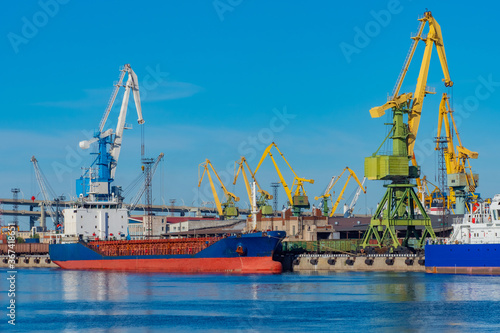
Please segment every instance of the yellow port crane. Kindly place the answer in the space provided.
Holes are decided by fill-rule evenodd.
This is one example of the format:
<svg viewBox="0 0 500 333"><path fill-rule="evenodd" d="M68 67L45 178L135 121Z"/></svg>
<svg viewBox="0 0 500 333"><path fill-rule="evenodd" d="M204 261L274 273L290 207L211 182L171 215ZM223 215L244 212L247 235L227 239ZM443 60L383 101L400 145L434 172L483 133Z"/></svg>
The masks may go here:
<svg viewBox="0 0 500 333"><path fill-rule="evenodd" d="M477 186L478 178L478 174L473 174L470 163L470 159L478 159L478 153L463 147L450 105L448 95L443 93L440 105L438 122L437 137L441 137L442 128L444 123L446 138L445 147L443 147L444 158L448 177L449 197L448 203L455 204L455 214L464 214L466 205L466 195L471 193L473 197ZM455 148L453 138L454 133L459 144ZM438 141L434 150L440 150Z"/></svg>
<svg viewBox="0 0 500 333"><path fill-rule="evenodd" d="M262 189L256 179L255 175L250 168L247 161L245 157L242 156L240 160L235 162L235 174L233 184L234 185L236 184L240 171L243 176L250 204L253 208L253 199L252 192L249 181L247 175L245 171L245 165L257 187L257 191L259 192L259 197L257 200L256 205L263 215L270 215L274 214L272 206L266 202L274 197L268 193L268 192Z"/></svg>
<svg viewBox="0 0 500 333"><path fill-rule="evenodd" d="M235 195L227 190L219 176L213 166L210 160L206 159L206 161L200 164L198 168L199 174L199 180L198 187L200 187L203 179L204 175L207 174L213 194L215 202L218 212L219 216L226 218L228 217L232 218L238 216L239 214L238 208L235 206L235 202L237 202L241 199ZM226 198L225 202L221 204L221 203L218 197L216 188L215 188L209 168L209 166L217 178L220 183ZM201 168L203 168L203 172L201 172Z"/></svg>
<svg viewBox="0 0 500 333"><path fill-rule="evenodd" d="M314 179L307 179L299 177L297 175L293 169L279 149L277 145L273 141L265 150L255 170L254 175L257 173L262 163L268 155L270 157L278 174L281 183L283 187L288 198L289 202L293 209L294 216L299 216L302 208L306 209L310 208L310 204L303 185L304 182L314 184ZM278 152L286 163L294 175L294 181L293 179L292 189L290 189L288 185L284 179L282 174L271 152L271 150L274 146Z"/></svg>
<svg viewBox="0 0 500 333"><path fill-rule="evenodd" d="M314 198L317 200L323 198L323 215L327 217L329 212L327 203L327 199L331 196L330 192L339 179L341 178L345 171L349 171L349 175L344 186L341 191L329 215L331 217L333 216L342 198L346 188L351 178L354 178L363 192L366 193L366 191L353 170L348 167L346 167L337 178L334 177L327 188L324 195Z"/></svg>

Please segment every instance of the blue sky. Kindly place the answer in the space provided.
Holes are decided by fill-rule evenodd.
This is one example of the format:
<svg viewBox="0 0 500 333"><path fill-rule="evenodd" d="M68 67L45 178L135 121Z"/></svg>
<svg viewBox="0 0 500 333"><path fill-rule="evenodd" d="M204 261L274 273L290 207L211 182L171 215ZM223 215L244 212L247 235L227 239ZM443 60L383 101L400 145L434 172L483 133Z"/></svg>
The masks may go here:
<svg viewBox="0 0 500 333"><path fill-rule="evenodd" d="M385 136L387 118L370 119L369 109L384 103L392 90L411 43L410 36L417 31L419 17L428 8L441 25L453 86L453 104L464 146L479 152L480 158L473 162L473 169L480 174L479 193L488 198L497 192L496 110L500 97L500 71L497 64L498 44L497 4L476 6L464 1L421 2L411 1L312 2L227 0L198 2L122 1L89 6L84 1L26 1L21 5L9 4L1 14L0 43L4 79L0 92L4 104L0 126L0 197L11 197L11 187L21 187L23 197L40 196L29 157L34 155L57 194L74 195L74 180L92 160L88 152L78 149L78 143L97 127L122 65L129 62L139 78L148 155L154 157L164 151L165 161L155 177L155 204L175 198L179 204L195 204L200 200L212 200L206 183L198 193L198 164L209 158L225 180L231 178L234 161L245 155L254 169L264 148L274 140L300 176L315 179L315 184L305 186L311 198L321 193L332 175L337 175L348 165L362 178L364 158L375 151ZM416 150L423 171L432 182L435 178L437 159L432 143L436 129L440 95L449 91L440 80L444 77L434 50L427 85L435 87L437 93L425 99ZM125 187L140 174L140 128L134 124L134 129L126 132L114 184ZM382 182L369 181L367 195L360 198L356 211L364 214L380 200L383 191ZM413 93L423 51L420 44L401 91ZM270 161L266 161L257 175L264 188L278 179ZM241 197L241 206L246 207L248 200L242 184L234 186L227 180L228 189ZM114 128L121 102L118 97L106 128ZM135 108L131 101L126 122L136 124ZM283 162L281 167L287 181L292 183L292 177ZM346 192L346 198L355 190L354 182ZM285 200L285 194L280 192L280 206Z"/></svg>

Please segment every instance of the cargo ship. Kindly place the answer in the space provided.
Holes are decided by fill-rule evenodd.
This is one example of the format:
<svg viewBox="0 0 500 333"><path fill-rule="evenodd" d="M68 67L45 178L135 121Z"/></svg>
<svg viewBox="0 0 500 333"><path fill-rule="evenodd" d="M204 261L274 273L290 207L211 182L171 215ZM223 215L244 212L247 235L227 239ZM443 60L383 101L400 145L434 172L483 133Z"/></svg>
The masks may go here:
<svg viewBox="0 0 500 333"><path fill-rule="evenodd" d="M96 241L59 244L51 244L49 248L49 254L52 261L63 269L90 270L109 270L155 272L184 273L282 273L282 263L272 260L276 250L280 249L281 241L286 235L284 231L270 231L221 237L144 240Z"/></svg>
<svg viewBox="0 0 500 333"><path fill-rule="evenodd" d="M472 204L470 208L470 213L466 213L462 221L453 225L453 231L449 238L439 241L440 244L428 244L425 246L426 262L426 273L460 274L500 275L500 194L496 194L490 203L484 202Z"/></svg>

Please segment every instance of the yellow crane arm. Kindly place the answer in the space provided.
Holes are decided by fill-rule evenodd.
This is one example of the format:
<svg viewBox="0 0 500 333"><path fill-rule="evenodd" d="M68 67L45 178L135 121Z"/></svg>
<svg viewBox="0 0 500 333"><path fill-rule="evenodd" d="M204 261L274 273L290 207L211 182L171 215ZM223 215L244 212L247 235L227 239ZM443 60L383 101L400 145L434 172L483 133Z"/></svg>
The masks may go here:
<svg viewBox="0 0 500 333"><path fill-rule="evenodd" d="M421 36L426 23L422 20L420 20L420 23L418 32L416 36L412 37L413 41L406 59L402 70L398 78L395 86L393 90L392 97L391 99L394 100L398 95L406 74L419 41L421 40Z"/></svg>
<svg viewBox="0 0 500 333"><path fill-rule="evenodd" d="M470 150L462 146L461 139L453 116L453 112L450 107L449 98L446 93L444 93L441 100L439 113L437 137L441 137L441 130L443 123L446 131L447 146L445 149L445 159L447 167L447 172L448 174L465 172L466 162L469 158L476 159L478 158L478 153ZM453 131L455 133L458 143L455 150L453 139ZM440 150L439 145L437 142L435 150Z"/></svg>
<svg viewBox="0 0 500 333"><path fill-rule="evenodd" d="M240 162L236 161L235 163L235 167L237 163L239 166L234 178L233 185L235 185L239 174L241 170L241 174L242 173L244 179L245 185L249 200L250 204L252 204L252 195L250 185L248 181L247 176L243 167L243 163L241 160Z"/></svg>
<svg viewBox="0 0 500 333"><path fill-rule="evenodd" d="M280 179L281 184L282 184L286 194L289 200L290 204L294 203L293 202L292 194L291 191L283 177L283 176L273 156L269 151L268 154L270 157L274 165ZM256 169L255 174L257 171Z"/></svg>
<svg viewBox="0 0 500 333"><path fill-rule="evenodd" d="M314 183L314 180L302 178L297 176L297 175L289 163L273 141L265 150L253 174L254 177L265 159L268 155L270 157L274 165L284 189L286 193L290 203L293 204L292 191L288 186L271 152L272 147L275 147L278 152L281 156L290 169L294 175L294 181L292 187L296 185L297 187L294 194L299 196L300 190L304 191L305 196L305 191L303 187L303 182L308 182L312 184Z"/></svg>
<svg viewBox="0 0 500 333"><path fill-rule="evenodd" d="M445 131L446 131L447 142L448 146L452 146L453 148L453 140L450 127L448 115L449 113L449 101L448 97L446 93L443 93L442 98L440 103L438 121L438 125L437 138L441 137L441 133L443 122L444 122ZM436 142L436 146L435 150L439 150L439 142Z"/></svg>
<svg viewBox="0 0 500 333"><path fill-rule="evenodd" d="M338 179L338 177L337 176L333 176L330 181L325 190L323 195L315 197L315 200L321 199L326 197L326 198L331 196L331 194L329 193L333 187L335 183L336 179Z"/></svg>
<svg viewBox="0 0 500 333"><path fill-rule="evenodd" d="M387 102L383 105L378 107L374 107L370 110L370 114L372 118L377 118L382 116L385 115L385 111L391 108L396 107L412 98L412 93L406 93L399 96L398 96L392 100Z"/></svg>
<svg viewBox="0 0 500 333"><path fill-rule="evenodd" d="M301 189L304 196L305 194L306 196L306 192L303 186L303 183L306 182L313 184L314 184L314 180L310 179L301 178L299 177L295 177L294 180L293 186L297 186L295 188L294 195L297 196L301 194Z"/></svg>
<svg viewBox="0 0 500 333"><path fill-rule="evenodd" d="M253 181L255 182L259 193L260 193L265 196L265 198L269 200L273 198L273 196L271 195L266 191L261 188L255 176L255 173L253 172L252 171L248 164L247 160L244 157L242 158L244 163L247 168L247 169L252 177Z"/></svg>
<svg viewBox="0 0 500 333"><path fill-rule="evenodd" d="M266 191L261 188L257 180L256 179L255 175L250 168L247 161L245 157L241 157L241 161L235 161L235 171L238 164L238 168L235 174L233 185L237 184L236 183L241 170L241 172L244 178L245 185L250 202L251 204L252 200L252 197L250 184L244 168L246 165L246 167L257 187L259 193L265 197L265 199L269 200L273 198L273 196L271 195Z"/></svg>
<svg viewBox="0 0 500 333"><path fill-rule="evenodd" d="M265 150L255 170L254 174L255 176L265 158L269 155L274 165L280 179L281 184L282 184L290 203L293 203L292 195L291 191L283 177L283 176L271 152L270 151L273 146L277 148L276 144L273 141Z"/></svg>
<svg viewBox="0 0 500 333"><path fill-rule="evenodd" d="M456 147L459 154L459 157L466 158L478 159L478 153L476 152L470 151L470 150L466 148L461 146L458 146Z"/></svg>
<svg viewBox="0 0 500 333"><path fill-rule="evenodd" d="M270 152L273 146L274 146L283 159L290 169L294 175L294 176L298 178L297 174L295 172L289 163L279 149L277 145L273 142L265 149L265 150L253 174L255 175L259 169L262 163L268 155L272 158L273 158L271 152Z"/></svg>
<svg viewBox="0 0 500 333"><path fill-rule="evenodd" d="M201 173L201 178L199 175L199 180L198 187L200 187L205 173L207 174L210 184L214 198L215 202L219 215L220 216L224 215L223 214L223 210L220 201L218 197L217 192L213 183L213 181L208 168L208 164L206 162L199 164L199 168L203 165L204 169L202 175ZM200 170L199 173L200 175Z"/></svg>
<svg viewBox="0 0 500 333"><path fill-rule="evenodd" d="M419 19L424 22L427 21L429 24L429 32L426 38L422 38L426 44L415 91L411 108L408 118L409 133L408 140L408 155L412 156L419 125L424 97L428 91L426 89L429 68L433 46L435 43L443 72L445 78L443 79L446 87L451 87L453 84L450 77L445 53L443 40L440 27L436 20L432 16L431 12L425 12L423 18Z"/></svg>
<svg viewBox="0 0 500 333"><path fill-rule="evenodd" d="M209 165L220 183L223 190L227 198L233 198L236 202L239 201L239 197L228 191L217 173L213 166L211 162L207 159L206 161L207 165Z"/></svg>
<svg viewBox="0 0 500 333"><path fill-rule="evenodd" d="M337 199L334 205L330 214L331 218L334 214L342 198L346 188L349 182L351 177L353 177L356 181L365 194L366 192L366 191L356 175L350 168L346 167L342 173L341 175L347 170L349 171L349 175L344 186Z"/></svg>
<svg viewBox="0 0 500 333"><path fill-rule="evenodd" d="M206 161L200 164L199 167L203 166L204 170L199 179L198 187L200 188L203 177L206 173L209 179L211 188L213 193L215 202L220 216L222 216L224 213L219 199L210 173L209 166L210 167L220 183L225 195L227 200L234 199L235 202L239 201L239 197L228 191L211 163L207 158ZM200 175L200 168L199 173Z"/></svg>
<svg viewBox="0 0 500 333"><path fill-rule="evenodd" d="M425 189L426 185L424 185L425 181L425 177L424 175L424 180L419 177L416 178L416 180L418 191L421 195L420 199L423 203L425 199ZM411 160L412 164L414 167L418 167L417 161L416 160L415 155L413 152Z"/></svg>

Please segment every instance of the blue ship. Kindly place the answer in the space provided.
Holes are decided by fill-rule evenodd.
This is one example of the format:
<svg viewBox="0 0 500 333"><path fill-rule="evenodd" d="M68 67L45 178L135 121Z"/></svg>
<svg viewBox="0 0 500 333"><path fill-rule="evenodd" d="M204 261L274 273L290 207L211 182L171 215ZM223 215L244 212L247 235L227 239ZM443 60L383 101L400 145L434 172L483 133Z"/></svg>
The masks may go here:
<svg viewBox="0 0 500 333"><path fill-rule="evenodd" d="M470 208L470 213L465 214L463 220L459 223L453 225L453 230L450 238L441 241L442 244L427 244L425 247L426 259L426 273L463 274L500 275L500 195L497 193L490 204L486 202L472 204Z"/></svg>

